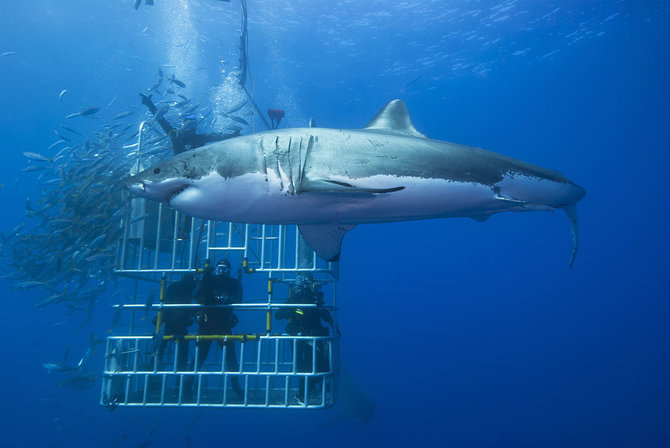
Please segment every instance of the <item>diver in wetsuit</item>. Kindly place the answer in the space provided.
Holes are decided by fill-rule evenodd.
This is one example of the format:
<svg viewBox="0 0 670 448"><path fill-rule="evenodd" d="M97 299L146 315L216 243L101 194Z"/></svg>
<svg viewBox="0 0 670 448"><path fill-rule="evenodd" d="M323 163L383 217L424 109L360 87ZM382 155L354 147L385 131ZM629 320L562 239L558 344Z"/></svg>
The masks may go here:
<svg viewBox="0 0 670 448"><path fill-rule="evenodd" d="M275 315L275 319L287 319L286 333L295 336L329 336L329 329L321 324L322 320L335 329L336 333L340 335L339 329L336 325L331 314L325 307L323 301L323 294L320 283L309 274L300 273L295 283L291 288L291 295L286 304L305 305L316 305L308 307L289 307L281 308ZM296 340L296 371L302 373L310 373L327 372L329 368L329 355L326 341L321 340L315 341L317 349L313 350L312 341L304 340ZM306 383L309 394L316 393L318 384L309 384L309 377L304 382L300 380L298 399L302 404L304 400ZM314 352L317 359L312 358Z"/></svg>
<svg viewBox="0 0 670 448"><path fill-rule="evenodd" d="M210 269L206 270L199 289L196 293L196 300L199 304L207 306L228 305L240 303L243 295L242 284L238 279L230 277L231 267L229 260L223 259L218 262L214 274ZM230 308L208 308L197 314L200 335L230 335L238 322L238 318ZM225 341L217 338L217 343L221 348L226 347L225 354L226 371L239 371L239 363L237 359L234 341ZM211 338L197 341L198 353L196 361L196 370L199 371L206 360L212 342ZM239 397L243 397L243 393L237 376L231 376L231 385Z"/></svg>
<svg viewBox="0 0 670 448"><path fill-rule="evenodd" d="M185 151L203 146L208 143L215 142L238 136L240 135L239 128L230 134L216 133L197 133L197 121L195 115L191 114L186 116L180 129L175 128L162 116L156 116L159 112L151 99L151 95L147 95L140 93L141 101L156 118L155 119L171 140L173 148L173 153L176 155Z"/></svg>
<svg viewBox="0 0 670 448"><path fill-rule="evenodd" d="M164 335L173 336L177 347L177 370L183 371L187 370L188 350L188 343L183 337L188 334L188 328L193 322L192 312L187 308L167 308L162 311L162 324L164 324ZM197 285L196 281L193 274L188 273L184 275L182 279L169 285L166 290L163 303L184 305L192 303L192 295ZM163 354L166 347L170 340L166 339L162 339L157 352L159 359L162 359Z"/></svg>

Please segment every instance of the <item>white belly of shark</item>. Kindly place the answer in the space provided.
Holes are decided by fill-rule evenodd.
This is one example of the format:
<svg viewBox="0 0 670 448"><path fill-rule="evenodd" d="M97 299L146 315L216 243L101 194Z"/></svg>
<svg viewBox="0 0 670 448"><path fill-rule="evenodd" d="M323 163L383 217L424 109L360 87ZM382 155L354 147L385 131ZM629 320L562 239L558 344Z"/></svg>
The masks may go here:
<svg viewBox="0 0 670 448"><path fill-rule="evenodd" d="M246 223L297 224L306 240L323 259L336 260L339 256L343 235L357 224L448 217L469 217L482 222L492 214L504 211L565 210L571 222L573 234L572 266L578 245L576 204L585 195L584 190L559 173L480 149L428 139L414 128L403 102L396 100L388 103L363 130L338 130L318 128L305 128L277 130L230 139L184 153L162 162L126 180L127 187L137 195L165 202L188 215L208 219Z"/></svg>
<svg viewBox="0 0 670 448"><path fill-rule="evenodd" d="M267 179L263 173L252 173L229 179L225 179L217 173L211 173L196 185L188 188L169 201L169 205L191 216L214 220L266 224L326 224L330 223L349 224L373 223L446 217L479 217L483 210L499 211L500 202L489 187L475 183L379 175L356 180L356 185L365 188L402 185L406 188L392 194L336 193L292 194L281 188L279 178ZM352 179L338 178L339 182L348 183Z"/></svg>

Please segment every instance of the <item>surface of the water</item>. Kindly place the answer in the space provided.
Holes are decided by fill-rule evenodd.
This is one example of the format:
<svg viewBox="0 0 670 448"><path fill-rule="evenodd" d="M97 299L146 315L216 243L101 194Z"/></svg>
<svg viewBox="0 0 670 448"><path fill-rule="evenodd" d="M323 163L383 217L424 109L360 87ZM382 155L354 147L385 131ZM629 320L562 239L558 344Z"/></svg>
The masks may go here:
<svg viewBox="0 0 670 448"><path fill-rule="evenodd" d="M568 270L570 242L568 222L560 213L500 214L483 223L458 219L361 226L345 237L339 293L342 359L378 405L373 421L365 426L346 420L321 428L324 413L207 410L193 430L188 430L199 410L119 409L111 413L98 405L99 389L75 391L58 387L59 379L42 368L42 363L59 359L66 344L75 352L86 346L89 330L103 336L112 313L101 303L91 324L80 327L86 316L58 306L35 310L38 291L14 291L8 281L1 283L3 303L0 443L4 446L137 446L148 439L156 446L199 446L631 446L670 446L669 217L669 67L670 11L665 1L467 1L249 1L250 60L255 97L261 108L286 108L285 127L304 126L312 116L321 127L362 128L389 99L402 98L418 130L433 138L478 146L559 171L587 189L587 196L579 205L582 244L573 270ZM17 52L0 57L0 178L4 233L24 220L24 199L41 195L32 175L18 175L26 163L22 151L46 152L63 117L88 105L116 103L101 119L128 108L143 112L136 94L152 85L161 64L188 84L188 95L225 110L225 74L236 64L239 2L160 0L134 11L132 1L25 1L0 4L0 53ZM91 363L103 366L101 353Z"/></svg>

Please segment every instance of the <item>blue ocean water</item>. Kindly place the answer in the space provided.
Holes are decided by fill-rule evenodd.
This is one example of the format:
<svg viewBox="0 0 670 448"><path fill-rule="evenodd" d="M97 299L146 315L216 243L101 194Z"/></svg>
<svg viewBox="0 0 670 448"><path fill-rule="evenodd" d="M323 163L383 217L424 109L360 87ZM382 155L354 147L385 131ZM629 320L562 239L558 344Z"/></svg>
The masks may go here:
<svg viewBox="0 0 670 448"><path fill-rule="evenodd" d="M197 421L199 409L107 409L99 405L99 388L74 390L58 386L60 379L41 365L60 358L66 345L76 354L87 347L89 330L103 336L113 313L101 303L92 321L82 326L86 316L59 305L35 309L40 290L16 291L11 280L2 280L3 302L0 440L4 446L86 446L135 447L150 440L154 446L202 446L452 446L493 447L583 446L660 447L670 445L670 318L667 222L670 214L667 171L670 160L668 140L670 8L664 1L389 1L249 1L249 58L255 99L262 108L277 107L288 111L281 127L304 127L311 116L323 127L362 128L386 102L398 97L406 102L416 128L432 138L481 147L559 171L586 189L586 198L578 204L582 244L573 269L568 269L571 242L568 222L561 213L499 214L482 223L462 218L360 226L345 237L338 296L342 361L378 405L373 420L365 425L347 419L322 427L328 411L208 410ZM239 1L163 0L134 9L132 0L102 2L39 0L3 3L0 7L0 117L2 137L0 175L4 235L26 219L24 201L41 195L22 151L47 154L64 116L93 105L103 105L102 120L129 109L144 113L136 95L154 84L158 66L187 83L187 93L213 108L224 107L231 93L225 80L238 59ZM102 369L101 353L88 362Z"/></svg>

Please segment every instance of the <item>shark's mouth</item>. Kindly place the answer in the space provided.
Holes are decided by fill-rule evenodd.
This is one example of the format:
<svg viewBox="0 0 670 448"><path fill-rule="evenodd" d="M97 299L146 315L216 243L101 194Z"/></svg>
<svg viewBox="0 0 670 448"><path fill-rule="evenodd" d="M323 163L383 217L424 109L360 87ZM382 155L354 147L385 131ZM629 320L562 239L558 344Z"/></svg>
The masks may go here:
<svg viewBox="0 0 670 448"><path fill-rule="evenodd" d="M188 184L184 184L179 187L169 194L167 202L168 204L178 196L190 187L190 185Z"/></svg>

